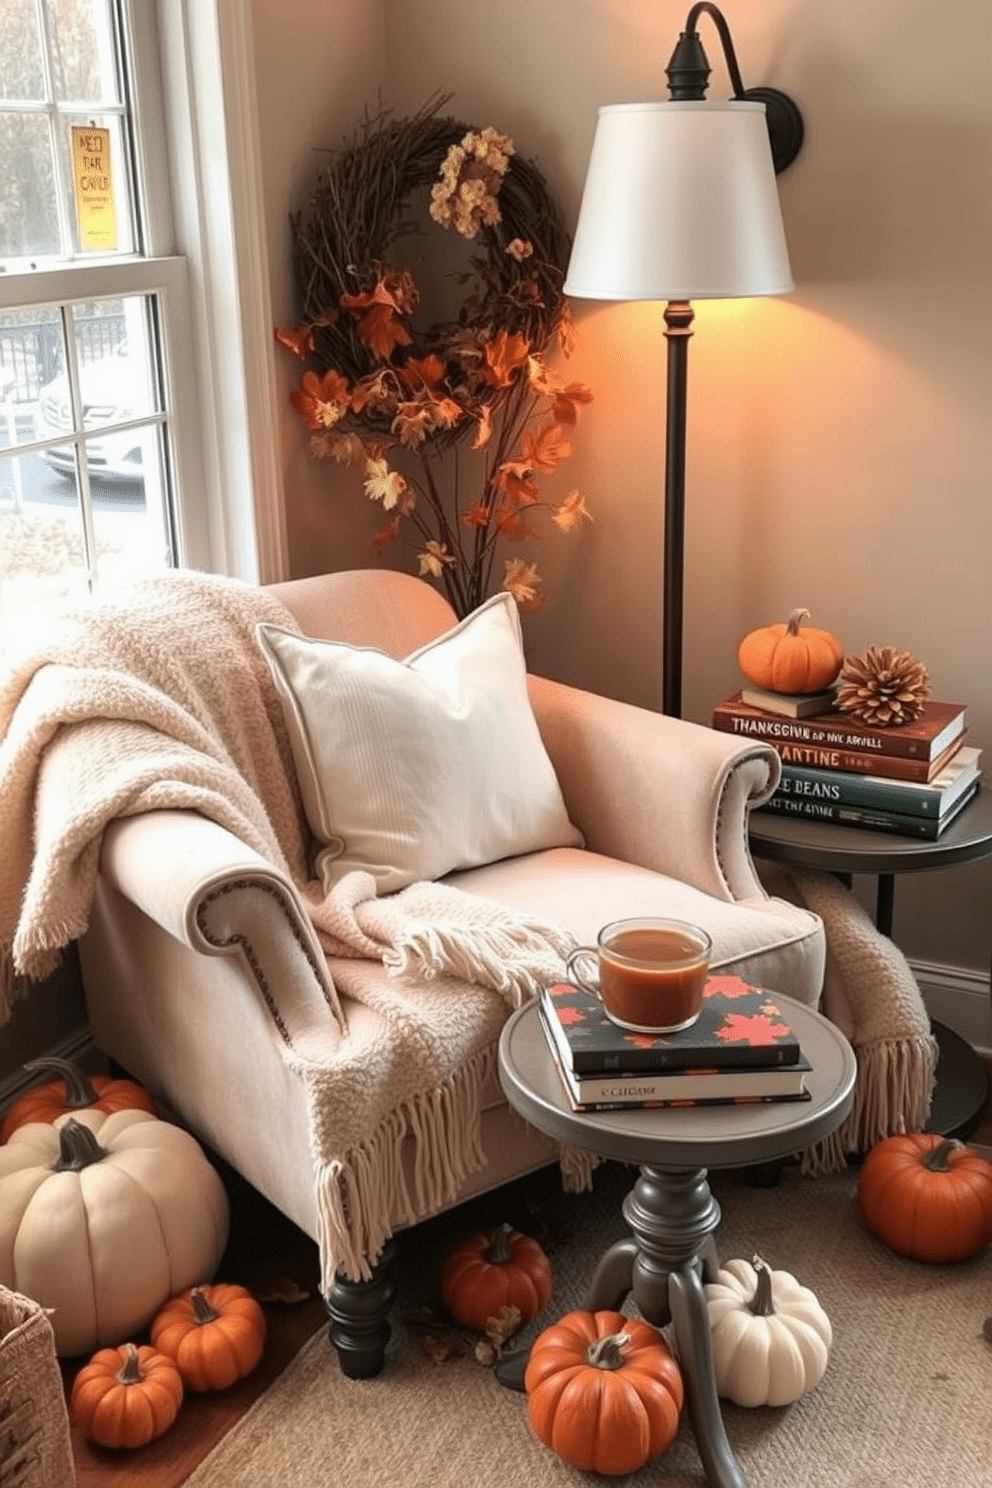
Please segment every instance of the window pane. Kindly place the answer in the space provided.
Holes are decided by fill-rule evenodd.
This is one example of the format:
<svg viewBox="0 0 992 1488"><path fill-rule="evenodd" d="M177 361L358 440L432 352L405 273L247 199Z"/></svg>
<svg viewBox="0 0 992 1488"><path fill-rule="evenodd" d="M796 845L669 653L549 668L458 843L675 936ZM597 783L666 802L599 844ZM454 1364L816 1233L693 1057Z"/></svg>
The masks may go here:
<svg viewBox="0 0 992 1488"><path fill-rule="evenodd" d="M75 483L54 477L36 456L0 457L0 654L15 629L20 634L36 614L40 618L55 600L84 597L89 591L89 575L80 505ZM52 489L46 494L42 483L47 479Z"/></svg>
<svg viewBox="0 0 992 1488"><path fill-rule="evenodd" d="M4 162L3 187L0 197L0 260L60 255L61 246L51 134L47 113L31 114L0 112L0 150Z"/></svg>
<svg viewBox="0 0 992 1488"><path fill-rule="evenodd" d="M37 26L37 14L35 0L3 0L0 10L0 97L10 100L43 99L45 92L41 46Z"/></svg>
<svg viewBox="0 0 992 1488"><path fill-rule="evenodd" d="M120 101L108 0L45 0L46 23L49 37L53 91L56 101L111 103Z"/></svg>
<svg viewBox="0 0 992 1488"><path fill-rule="evenodd" d="M166 487L162 460L160 430L149 426L130 437L140 445L140 465L145 475L143 483L94 481L92 487L93 521L97 552L97 584L102 587L124 584L142 575L161 572L175 563L166 517Z"/></svg>
<svg viewBox="0 0 992 1488"><path fill-rule="evenodd" d="M32 442L37 438L37 415L40 392L66 365L61 315L51 308L0 312L0 449Z"/></svg>
<svg viewBox="0 0 992 1488"><path fill-rule="evenodd" d="M162 406L153 354L154 339L150 322L152 305L144 296L131 296L121 299L97 301L73 308L73 325L80 375L84 430L95 430L161 411Z"/></svg>

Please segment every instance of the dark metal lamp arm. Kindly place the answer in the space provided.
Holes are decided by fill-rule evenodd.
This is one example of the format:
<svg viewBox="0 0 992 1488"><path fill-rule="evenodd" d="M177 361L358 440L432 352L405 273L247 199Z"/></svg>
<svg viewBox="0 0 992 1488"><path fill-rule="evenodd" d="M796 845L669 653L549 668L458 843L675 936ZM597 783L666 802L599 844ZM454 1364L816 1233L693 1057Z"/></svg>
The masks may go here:
<svg viewBox="0 0 992 1488"><path fill-rule="evenodd" d="M710 72L708 61L696 29L699 17L705 13L713 20L720 38L735 100L764 103L773 161L776 175L785 170L797 156L804 140L804 125L800 110L787 94L773 87L744 88L728 24L720 9L710 0L697 0L690 10L666 70L670 96L673 101L700 100L705 98Z"/></svg>

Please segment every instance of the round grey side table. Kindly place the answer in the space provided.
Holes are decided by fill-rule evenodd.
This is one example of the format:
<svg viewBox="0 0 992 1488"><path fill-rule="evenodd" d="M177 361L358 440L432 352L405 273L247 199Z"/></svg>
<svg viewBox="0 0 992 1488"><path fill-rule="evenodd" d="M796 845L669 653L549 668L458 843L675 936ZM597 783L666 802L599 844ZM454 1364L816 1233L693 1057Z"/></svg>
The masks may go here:
<svg viewBox="0 0 992 1488"><path fill-rule="evenodd" d="M755 855L839 874L866 874L877 878L876 925L885 935L891 935L895 876L906 872L935 870L992 856L992 790L983 784L975 797L934 841L762 811L752 811L749 822L749 841Z"/></svg>
<svg viewBox="0 0 992 1488"><path fill-rule="evenodd" d="M711 1488L748 1488L726 1435L718 1399L703 1281L714 1281L719 1265L714 1235L722 1216L709 1186L706 1169L754 1165L780 1160L816 1142L839 1126L852 1106L856 1071L854 1052L840 1031L821 1015L786 997L787 1014L813 1067L807 1078L809 1101L661 1109L623 1109L594 1112L573 1112L564 1094L533 1001L516 1011L504 1026L499 1045L499 1079L510 1104L534 1126L559 1141L640 1167L639 1175L622 1208L631 1235L610 1247L599 1262L583 1305L590 1310L617 1309L629 1292L648 1322L673 1325L697 1447ZM521 1380L525 1360L516 1361ZM503 1383L518 1383L504 1373Z"/></svg>

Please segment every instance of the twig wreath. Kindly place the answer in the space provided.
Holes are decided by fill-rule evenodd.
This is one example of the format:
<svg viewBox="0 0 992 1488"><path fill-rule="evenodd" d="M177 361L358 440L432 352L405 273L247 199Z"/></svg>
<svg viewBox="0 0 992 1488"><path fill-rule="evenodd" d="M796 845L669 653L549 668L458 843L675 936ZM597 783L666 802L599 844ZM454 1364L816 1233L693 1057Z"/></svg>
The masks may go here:
<svg viewBox="0 0 992 1488"><path fill-rule="evenodd" d="M489 594L499 547L541 535L531 519L542 507L560 530L569 532L591 518L577 490L554 508L542 502L538 481L572 453L565 432L592 395L584 385L567 382L546 360L555 347L566 358L571 350L571 319L562 288L569 241L540 170L516 154L512 140L490 127L479 130L440 112L449 100L444 95L402 120L381 109L321 170L308 210L291 217L295 276L302 303L302 320L294 330L276 329L276 339L308 365L290 399L310 431L309 448L314 457L361 463L366 496L381 503L389 519L373 538L377 552L412 532L421 574L439 580L459 617L468 613ZM413 207L429 188L429 222L481 245L465 269L450 275L464 292L455 317L423 326L417 318L421 291L403 252L428 234ZM538 565L513 557L504 561L500 587L513 593L523 611L544 601ZM469 440L479 468L461 470L457 447ZM468 500L458 490L462 474L472 481Z"/></svg>

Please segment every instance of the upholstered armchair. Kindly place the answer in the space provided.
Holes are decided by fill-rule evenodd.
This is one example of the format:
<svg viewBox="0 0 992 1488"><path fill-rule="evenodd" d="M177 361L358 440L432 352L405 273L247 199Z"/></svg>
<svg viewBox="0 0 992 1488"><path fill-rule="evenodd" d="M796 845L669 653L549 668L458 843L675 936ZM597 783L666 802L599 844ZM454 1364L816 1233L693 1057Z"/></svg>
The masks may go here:
<svg viewBox="0 0 992 1488"><path fill-rule="evenodd" d="M415 894L378 881L357 942L346 924L313 910L327 888L314 864L341 851L299 771L306 741L309 644L319 670L329 641L335 665L356 658L445 658L449 633L471 638L436 591L417 579L391 572L355 571L298 580L259 591L262 627L250 643L269 654L244 674L259 681L287 780L274 783L271 761L252 789L293 800L308 857L304 870L240 836L194 794L141 791L101 834L98 874L80 954L89 1016L97 1046L156 1093L168 1110L320 1245L331 1336L346 1373L365 1377L381 1370L391 1290L383 1268L391 1237L418 1220L552 1161L574 1182L586 1180L551 1143L509 1110L496 1078L494 1051L512 1000L495 982L481 986L451 961L412 960L397 950L388 914ZM679 916L703 925L713 940L713 966L817 1004L826 957L822 924L814 914L766 894L754 873L747 845L747 812L778 783L778 756L770 748L533 676L524 677L524 700L551 768L545 784L561 794L549 839L505 836L494 861L470 861L440 876L458 914L467 902L486 920L504 912L507 926L547 924L586 944L608 920L639 914ZM319 773L347 757L352 808L359 782L376 774L361 710L368 697L360 676L354 701L327 709L313 746L330 754L309 764ZM226 651L205 665L218 641L213 624L183 625L181 615L170 631L174 662L196 668L199 707L213 675L233 703ZM403 928L431 931L430 894L410 902ZM427 1090L410 1089L411 1050L429 1046ZM512 797L520 784L518 763L506 766L500 794ZM365 883L360 864L341 884Z"/></svg>

